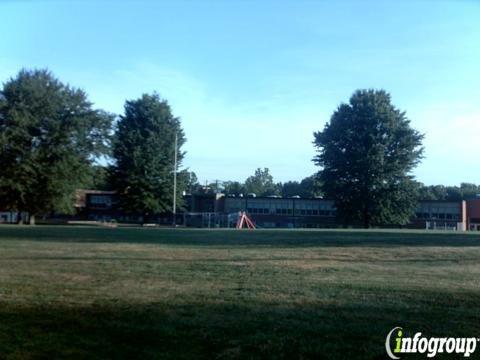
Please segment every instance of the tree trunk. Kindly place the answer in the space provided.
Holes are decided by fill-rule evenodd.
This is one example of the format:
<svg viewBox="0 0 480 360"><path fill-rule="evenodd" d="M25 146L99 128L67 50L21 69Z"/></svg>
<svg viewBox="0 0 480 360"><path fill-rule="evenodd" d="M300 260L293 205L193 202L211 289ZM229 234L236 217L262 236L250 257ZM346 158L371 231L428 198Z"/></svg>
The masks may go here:
<svg viewBox="0 0 480 360"><path fill-rule="evenodd" d="M29 225L35 225L35 214L30 214L29 217Z"/></svg>

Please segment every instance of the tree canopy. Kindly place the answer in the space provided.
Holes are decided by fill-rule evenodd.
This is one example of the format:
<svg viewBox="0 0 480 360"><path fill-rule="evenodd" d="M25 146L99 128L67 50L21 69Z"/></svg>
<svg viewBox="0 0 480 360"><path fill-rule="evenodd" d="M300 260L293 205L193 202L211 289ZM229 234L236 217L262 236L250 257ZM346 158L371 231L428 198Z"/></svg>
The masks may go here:
<svg viewBox="0 0 480 360"><path fill-rule="evenodd" d="M454 186L434 185L426 186L422 184L419 184L419 198L422 200L430 200L453 201L458 201L465 200L477 197L480 193L480 185L469 183L461 183L460 186Z"/></svg>
<svg viewBox="0 0 480 360"><path fill-rule="evenodd" d="M116 136L113 145L114 166L112 168L112 182L120 197L120 206L125 212L143 215L144 221L156 213L172 211L175 140L175 134L178 140L177 149L181 148L186 141L179 118L174 116L168 103L156 94L144 94L139 99L127 101L125 105L125 113L121 116L117 126ZM181 196L187 184L187 178L183 181L179 181L176 194L177 204L181 204ZM184 156L183 152L178 150L178 167L180 165Z"/></svg>
<svg viewBox="0 0 480 360"><path fill-rule="evenodd" d="M180 188L185 189L186 193L191 194L200 191L201 187L201 186L195 173L196 172L185 170L183 170L178 173L178 180L180 184L180 182L184 185L180 185Z"/></svg>
<svg viewBox="0 0 480 360"><path fill-rule="evenodd" d="M250 193L254 193L258 196L271 196L273 195L287 197L298 196L306 198L322 196L322 191L318 174L314 174L305 178L300 181L288 181L284 183L279 182L275 183L268 167L263 169L257 168L254 175L247 178L245 182L233 181L218 181L209 184L202 190L212 192L222 192L226 194L238 196ZM202 187L200 186L195 189L199 191Z"/></svg>
<svg viewBox="0 0 480 360"><path fill-rule="evenodd" d="M94 164L91 168L91 175L90 179L86 182L84 186L89 189L100 190L112 190L112 186L110 182L109 171L109 167L104 165Z"/></svg>
<svg viewBox="0 0 480 360"><path fill-rule="evenodd" d="M224 193L237 196L241 194L246 194L247 190L246 192L245 186L243 183L236 181L225 181L227 182L223 182L223 191Z"/></svg>
<svg viewBox="0 0 480 360"><path fill-rule="evenodd" d="M298 196L305 198L319 197L323 195L321 188L320 178L318 174L314 174L301 180L300 182L296 181L288 181L282 184L281 185L281 193L283 197L287 197Z"/></svg>
<svg viewBox="0 0 480 360"><path fill-rule="evenodd" d="M390 95L382 90L358 90L351 97L349 103L340 105L322 131L314 133L314 142L318 153L313 162L322 167L320 178L325 196L334 199L338 215L345 224L360 222L366 227L379 224L406 224L414 213L417 199L416 185L410 172L420 161L423 150L422 143L423 135L412 128L405 114L392 105Z"/></svg>
<svg viewBox="0 0 480 360"><path fill-rule="evenodd" d="M67 213L73 210L74 191L88 181L91 175L92 164L98 156L105 154L108 150L110 132L113 116L99 110L94 109L83 91L62 83L47 70L21 70L16 76L5 83L0 93L0 208L28 212L33 223L36 214L46 213L56 211Z"/></svg>
<svg viewBox="0 0 480 360"><path fill-rule="evenodd" d="M268 168L260 169L262 168L257 168L254 174L246 179L245 184L245 189L247 193L253 193L258 196L262 196L279 195L279 190L278 186L274 183L272 175L270 173Z"/></svg>

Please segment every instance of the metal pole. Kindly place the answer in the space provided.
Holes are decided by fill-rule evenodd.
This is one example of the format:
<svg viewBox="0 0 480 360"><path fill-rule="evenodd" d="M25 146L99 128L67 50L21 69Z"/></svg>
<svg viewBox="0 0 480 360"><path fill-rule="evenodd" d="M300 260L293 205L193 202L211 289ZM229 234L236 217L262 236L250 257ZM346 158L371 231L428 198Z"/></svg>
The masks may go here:
<svg viewBox="0 0 480 360"><path fill-rule="evenodd" d="M174 174L173 195L173 206L172 210L173 214L173 227L176 227L176 196L177 190L176 192L177 184L177 148L178 136L176 132L175 135L175 139L174 160Z"/></svg>

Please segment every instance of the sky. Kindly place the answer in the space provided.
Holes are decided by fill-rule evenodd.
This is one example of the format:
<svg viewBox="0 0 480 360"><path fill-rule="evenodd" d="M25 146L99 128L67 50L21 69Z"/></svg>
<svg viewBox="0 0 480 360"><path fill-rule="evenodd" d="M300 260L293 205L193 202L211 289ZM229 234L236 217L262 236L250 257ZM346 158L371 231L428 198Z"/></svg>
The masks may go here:
<svg viewBox="0 0 480 360"><path fill-rule="evenodd" d="M391 94L393 104L407 114L412 126L425 134L425 157L414 173L418 180L428 184L456 185L462 182L480 183L479 157L480 131L480 1L281 1L226 0L204 1L10 1L0 0L0 82L5 82L23 68L48 68L62 81L85 90L96 107L118 114L122 114L124 102L155 91L170 103L174 114L180 117L187 137L183 166L195 172L201 181L245 180L258 167L268 167L276 181L300 180L318 170L311 160L315 156L313 132L321 131L339 104L347 101L355 90L367 88L384 89Z"/></svg>

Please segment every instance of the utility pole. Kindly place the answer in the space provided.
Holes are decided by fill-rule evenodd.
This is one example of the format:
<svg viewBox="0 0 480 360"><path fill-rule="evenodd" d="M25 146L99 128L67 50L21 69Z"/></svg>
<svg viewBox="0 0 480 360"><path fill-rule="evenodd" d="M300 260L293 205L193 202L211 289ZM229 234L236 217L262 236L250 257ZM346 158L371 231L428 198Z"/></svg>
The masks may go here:
<svg viewBox="0 0 480 360"><path fill-rule="evenodd" d="M174 174L173 195L173 206L172 210L173 214L173 227L176 227L176 196L177 190L176 192L177 184L177 148L178 136L176 132L175 135L175 139L174 160Z"/></svg>

